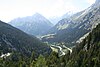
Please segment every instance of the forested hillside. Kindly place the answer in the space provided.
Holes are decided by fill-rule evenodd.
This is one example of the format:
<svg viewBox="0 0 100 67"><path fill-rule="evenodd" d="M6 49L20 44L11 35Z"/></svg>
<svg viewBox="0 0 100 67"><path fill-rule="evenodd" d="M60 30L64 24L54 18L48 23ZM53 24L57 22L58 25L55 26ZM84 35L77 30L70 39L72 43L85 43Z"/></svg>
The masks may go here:
<svg viewBox="0 0 100 67"><path fill-rule="evenodd" d="M33 51L36 52L37 56L39 54L43 54L44 52L44 55L46 51L48 54L48 50L50 50L49 46L48 46L44 44L35 37L33 35L33 37L16 28L4 22L0 21L0 56L3 54L9 53L16 52L20 53L26 56L30 56Z"/></svg>

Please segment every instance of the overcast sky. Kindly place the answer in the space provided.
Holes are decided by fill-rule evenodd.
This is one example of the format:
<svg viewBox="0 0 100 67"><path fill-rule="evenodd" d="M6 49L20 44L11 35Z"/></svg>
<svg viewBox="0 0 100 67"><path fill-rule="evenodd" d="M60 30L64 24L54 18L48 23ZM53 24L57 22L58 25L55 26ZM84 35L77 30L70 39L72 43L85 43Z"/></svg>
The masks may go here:
<svg viewBox="0 0 100 67"><path fill-rule="evenodd" d="M0 0L0 20L7 22L8 22L13 19L19 17L31 16L32 15L36 12L40 13L41 14L47 18L55 16L60 16L70 11L75 12L77 12L85 9L95 2L95 0Z"/></svg>

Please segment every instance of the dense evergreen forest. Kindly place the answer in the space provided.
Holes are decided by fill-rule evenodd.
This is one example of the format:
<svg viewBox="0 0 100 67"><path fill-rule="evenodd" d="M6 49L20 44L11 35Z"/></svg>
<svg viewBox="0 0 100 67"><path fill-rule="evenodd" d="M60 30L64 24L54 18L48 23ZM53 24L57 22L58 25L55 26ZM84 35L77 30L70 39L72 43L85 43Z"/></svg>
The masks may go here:
<svg viewBox="0 0 100 67"><path fill-rule="evenodd" d="M59 57L58 58L58 54L54 52L50 52L52 53L49 55L40 55L37 57L34 55L37 53L33 52L32 53L30 57L28 57L26 56L21 54L21 53L16 52L12 52L12 54L10 56L6 57L0 58L0 67L100 67L100 24L98 25L97 26L97 27L93 29L90 33L81 43L76 45L77 46L73 48L73 52L71 54L70 52L63 56Z"/></svg>

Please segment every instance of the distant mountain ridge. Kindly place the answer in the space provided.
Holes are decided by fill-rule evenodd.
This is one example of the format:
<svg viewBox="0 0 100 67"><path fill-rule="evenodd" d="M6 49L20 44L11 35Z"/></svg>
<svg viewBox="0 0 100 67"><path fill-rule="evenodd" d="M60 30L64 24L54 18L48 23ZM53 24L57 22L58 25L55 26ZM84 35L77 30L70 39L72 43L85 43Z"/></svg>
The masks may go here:
<svg viewBox="0 0 100 67"><path fill-rule="evenodd" d="M74 14L71 12L67 12L67 13L63 15L58 17L54 16L55 17L50 17L49 20L55 25L61 20L67 18L68 18L72 15Z"/></svg>
<svg viewBox="0 0 100 67"><path fill-rule="evenodd" d="M13 26L18 28L18 29L22 30L27 33L31 35L35 35L36 36L44 34L46 31L50 29L53 25L50 21L40 14L38 13L34 14L33 16L29 16L21 18L19 18L15 19L8 23L12 25L13 25Z"/></svg>

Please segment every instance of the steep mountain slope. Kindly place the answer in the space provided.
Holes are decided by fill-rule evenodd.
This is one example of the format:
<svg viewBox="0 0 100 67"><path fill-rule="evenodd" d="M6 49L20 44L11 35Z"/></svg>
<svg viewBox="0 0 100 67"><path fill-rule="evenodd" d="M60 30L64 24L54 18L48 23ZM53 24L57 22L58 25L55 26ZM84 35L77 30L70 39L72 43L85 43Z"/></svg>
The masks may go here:
<svg viewBox="0 0 100 67"><path fill-rule="evenodd" d="M43 34L53 26L51 22L44 17L38 13L34 14L33 16L31 16L20 18L15 19L8 23L14 26L15 27L20 28L18 29L22 30L27 33L33 35L37 36L38 35L42 35Z"/></svg>
<svg viewBox="0 0 100 67"><path fill-rule="evenodd" d="M70 57L68 63L67 61L66 66L73 67L100 67L100 24L95 28L94 28L92 32L90 32L88 36L78 45L74 48L72 53Z"/></svg>
<svg viewBox="0 0 100 67"><path fill-rule="evenodd" d="M96 27L96 24L97 26L99 22L100 24L100 0L97 1L91 6L83 11L80 12L75 14L74 15L69 18L71 19L63 19L60 21L59 21L57 25L54 25L56 26L52 28L56 30L56 32L50 32L53 30L51 29L49 34L55 34L52 36L46 36L42 38L43 41L54 42L59 42L74 43L82 41L79 39L81 38L82 40L81 36L82 37L89 32L94 28Z"/></svg>
<svg viewBox="0 0 100 67"><path fill-rule="evenodd" d="M22 54L30 56L32 52L33 51L37 53L35 54L43 54L44 52L44 54L49 52L50 48L46 45L45 45L36 38L34 37L32 37L29 35L14 27L1 21L0 22L0 54L11 53L14 51L16 52L20 52Z"/></svg>
<svg viewBox="0 0 100 67"><path fill-rule="evenodd" d="M62 30L70 28L72 24L75 24L69 19L71 18L65 18L67 19L63 19L58 22L55 26L50 29L47 33L54 34L52 33L56 33Z"/></svg>

